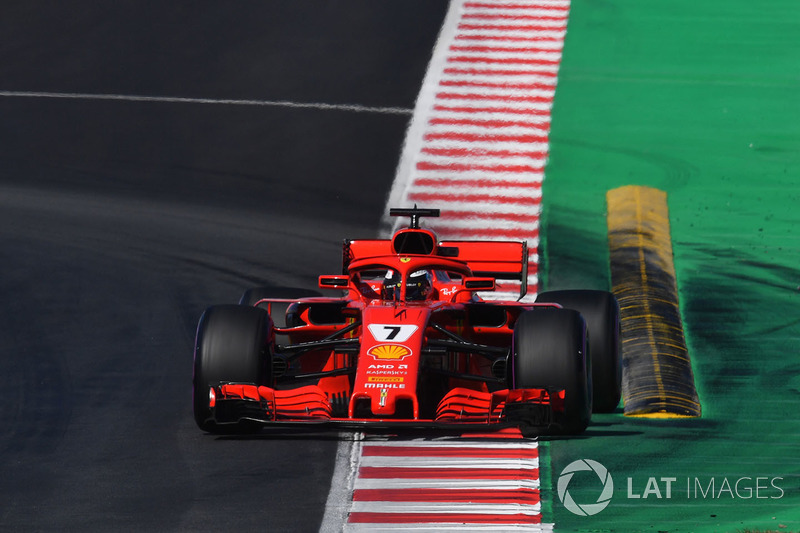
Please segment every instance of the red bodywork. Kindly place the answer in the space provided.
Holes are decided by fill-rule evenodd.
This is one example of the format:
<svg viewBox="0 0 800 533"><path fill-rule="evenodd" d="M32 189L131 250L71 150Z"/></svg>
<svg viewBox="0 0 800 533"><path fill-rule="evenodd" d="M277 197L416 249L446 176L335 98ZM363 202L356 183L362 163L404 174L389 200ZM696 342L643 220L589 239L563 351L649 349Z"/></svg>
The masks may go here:
<svg viewBox="0 0 800 533"><path fill-rule="evenodd" d="M463 432L492 430L523 425L549 427L564 410L564 390L513 389L513 376L506 376L513 354L513 327L519 314L537 305L510 301L483 301L475 292L494 289L496 279L519 280L523 296L527 277L527 248L522 242L437 242L434 233L420 228L412 217L412 227L398 231L391 240L349 240L344 243L343 275L320 276L319 287L344 291L343 297L294 299L287 311L287 327L275 327L275 333L290 342L274 345L271 386L237 383L221 383L210 390L211 413L217 424L250 422L270 426L290 426L316 424L348 428L439 428ZM421 298L411 298L412 278L422 272L427 273L431 289ZM390 296L386 293L385 284L390 274L403 280ZM279 300L270 299L255 304L268 309Z"/></svg>

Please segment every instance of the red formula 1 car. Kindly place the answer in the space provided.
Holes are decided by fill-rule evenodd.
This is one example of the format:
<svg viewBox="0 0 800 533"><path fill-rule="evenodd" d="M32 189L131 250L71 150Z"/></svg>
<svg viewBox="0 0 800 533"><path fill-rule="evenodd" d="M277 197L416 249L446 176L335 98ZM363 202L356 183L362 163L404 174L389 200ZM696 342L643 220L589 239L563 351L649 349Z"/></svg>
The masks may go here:
<svg viewBox="0 0 800 533"><path fill-rule="evenodd" d="M297 427L367 429L423 428L460 433L476 433L517 426L526 436L548 433L576 434L585 430L593 411L614 411L620 398L619 310L615 298L608 292L579 290L541 293L535 303L481 300L475 292L495 290L496 279L515 279L521 282L520 299L526 290L528 248L524 242L437 241L434 233L419 226L420 216L438 216L438 209L391 209L391 215L411 217L410 227L398 230L390 240L345 240L342 275L321 275L318 286L339 291L339 297L322 297L318 292L299 289L258 288L246 291L239 304L208 307L199 322L194 355L194 415L199 428L216 433L237 432L269 427Z"/></svg>

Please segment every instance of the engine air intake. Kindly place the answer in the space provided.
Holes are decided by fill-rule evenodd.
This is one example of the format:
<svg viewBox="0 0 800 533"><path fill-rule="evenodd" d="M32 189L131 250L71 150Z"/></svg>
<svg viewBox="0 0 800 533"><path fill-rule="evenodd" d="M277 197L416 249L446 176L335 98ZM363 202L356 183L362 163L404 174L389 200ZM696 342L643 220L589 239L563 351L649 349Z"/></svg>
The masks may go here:
<svg viewBox="0 0 800 533"><path fill-rule="evenodd" d="M414 230L410 229L397 232L393 239L392 244L393 249L396 254L413 254L428 255L432 254L436 246L434 236L429 232L425 230Z"/></svg>

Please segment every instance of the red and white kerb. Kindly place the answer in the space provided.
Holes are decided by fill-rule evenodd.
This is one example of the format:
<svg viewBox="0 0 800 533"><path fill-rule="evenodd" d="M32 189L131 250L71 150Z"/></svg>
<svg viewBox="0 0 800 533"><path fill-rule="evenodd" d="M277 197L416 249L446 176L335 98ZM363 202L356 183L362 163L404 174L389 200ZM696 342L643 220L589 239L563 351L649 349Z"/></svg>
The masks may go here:
<svg viewBox="0 0 800 533"><path fill-rule="evenodd" d="M354 487L352 503L344 532L414 530L435 531L552 531L552 524L542 524L538 476L538 449L535 442L516 440L505 443L450 441L385 442L367 441L363 445Z"/></svg>
<svg viewBox="0 0 800 533"><path fill-rule="evenodd" d="M529 248L529 294L535 295L538 284L538 251L542 184L547 157L551 112L569 11L569 0L501 1L453 0L419 96L387 207L417 205L441 208L441 218L424 221L443 239L526 240ZM496 293L481 296L496 299L517 299L519 284L500 283ZM393 223L386 217L385 226Z"/></svg>

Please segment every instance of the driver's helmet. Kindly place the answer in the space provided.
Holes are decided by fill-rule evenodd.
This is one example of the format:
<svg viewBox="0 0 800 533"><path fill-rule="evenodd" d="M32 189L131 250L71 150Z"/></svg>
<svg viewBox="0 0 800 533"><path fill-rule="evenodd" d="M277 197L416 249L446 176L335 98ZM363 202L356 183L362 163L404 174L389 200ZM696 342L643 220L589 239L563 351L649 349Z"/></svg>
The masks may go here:
<svg viewBox="0 0 800 533"><path fill-rule="evenodd" d="M399 272L389 269L384 278L381 294L382 299L387 300L394 300L399 294L401 283L401 276Z"/></svg>
<svg viewBox="0 0 800 533"><path fill-rule="evenodd" d="M409 274L406 290L406 300L413 301L426 300L432 289L432 274L427 270L419 270Z"/></svg>

